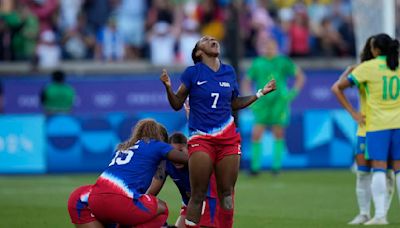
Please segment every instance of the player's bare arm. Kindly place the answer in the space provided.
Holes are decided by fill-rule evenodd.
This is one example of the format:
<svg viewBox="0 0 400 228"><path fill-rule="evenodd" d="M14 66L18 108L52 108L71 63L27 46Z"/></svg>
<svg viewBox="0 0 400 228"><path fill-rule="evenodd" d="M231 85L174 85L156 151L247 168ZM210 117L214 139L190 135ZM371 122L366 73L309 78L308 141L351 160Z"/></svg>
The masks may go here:
<svg viewBox="0 0 400 228"><path fill-rule="evenodd" d="M306 79L305 75L301 68L297 67L296 73L295 76L295 80L294 89L298 91L300 91L303 87L305 83Z"/></svg>
<svg viewBox="0 0 400 228"><path fill-rule="evenodd" d="M167 94L169 102L172 108L176 111L181 109L188 95L188 91L184 84L181 84L176 94L174 92L171 85L171 81L166 69L163 69L160 79L163 83L166 89Z"/></svg>
<svg viewBox="0 0 400 228"><path fill-rule="evenodd" d="M167 159L173 162L181 164L185 164L187 163L189 158L188 155L187 148L182 148L182 149L184 153L182 153L182 151L175 149L171 150L167 155Z"/></svg>
<svg viewBox="0 0 400 228"><path fill-rule="evenodd" d="M146 194L150 194L156 196L158 195L162 188L165 182L167 177L166 172L166 164L165 160L163 161L162 161L158 167L156 172L153 178L150 186L146 192Z"/></svg>
<svg viewBox="0 0 400 228"><path fill-rule="evenodd" d="M275 80L271 80L265 85L263 89L261 89L254 95L241 97L237 97L232 100L232 104L231 105L233 110L237 110L242 109L248 106L254 102L260 97L265 95L275 90L276 88L276 84Z"/></svg>
<svg viewBox="0 0 400 228"><path fill-rule="evenodd" d="M362 126L365 125L365 116L364 116L353 107L345 96L343 91L348 88L352 86L349 80L347 80L347 77L351 72L353 68L348 67L343 73L340 77L338 81L335 82L331 88L332 92L334 93L337 98L339 102L349 113L356 122Z"/></svg>

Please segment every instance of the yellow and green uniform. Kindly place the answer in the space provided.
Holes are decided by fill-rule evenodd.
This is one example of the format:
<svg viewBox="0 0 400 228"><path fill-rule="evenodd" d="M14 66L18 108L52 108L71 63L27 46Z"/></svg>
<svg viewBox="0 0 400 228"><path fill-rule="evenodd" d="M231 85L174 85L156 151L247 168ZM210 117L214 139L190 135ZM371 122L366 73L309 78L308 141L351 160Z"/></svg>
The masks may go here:
<svg viewBox="0 0 400 228"><path fill-rule="evenodd" d="M275 125L286 126L288 123L290 115L290 102L293 98L288 91L287 82L288 78L294 76L297 70L296 65L288 58L284 56L276 56L271 58L263 57L259 57L254 60L247 74L250 80L253 81L258 89L263 88L270 80L275 79L276 83L276 91L260 98L258 101L252 104L251 108L254 114L256 123L264 125Z"/></svg>
<svg viewBox="0 0 400 228"><path fill-rule="evenodd" d="M357 134L356 132L357 137L356 154L364 154L366 160L367 159L368 160L369 159L368 154L366 151L366 145L365 141L366 133L366 129L365 125L362 125L358 124L357 129ZM365 89L363 85L360 85L359 89L358 87L359 93L359 110L362 115L367 115L366 110L366 98Z"/></svg>
<svg viewBox="0 0 400 228"><path fill-rule="evenodd" d="M366 132L392 129L400 129L400 76L399 68L392 72L386 65L386 56L379 56L376 58L365 62L355 68L351 75L349 75L349 79L359 87L364 85L366 97L366 109L368 110L368 114L366 117Z"/></svg>
<svg viewBox="0 0 400 228"><path fill-rule="evenodd" d="M388 68L386 64L386 56L379 56L376 58L365 62L355 68L348 80L359 87L363 86L366 96L366 138L368 155L371 160L385 161L389 158L396 160L400 160L400 128L400 76L399 68L393 71Z"/></svg>

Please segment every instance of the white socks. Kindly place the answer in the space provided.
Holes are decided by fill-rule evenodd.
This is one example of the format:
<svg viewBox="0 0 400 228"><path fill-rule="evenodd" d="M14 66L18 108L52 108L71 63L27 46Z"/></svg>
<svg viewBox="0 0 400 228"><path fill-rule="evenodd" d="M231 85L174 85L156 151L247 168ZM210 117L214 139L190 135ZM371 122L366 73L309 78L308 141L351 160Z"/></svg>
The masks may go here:
<svg viewBox="0 0 400 228"><path fill-rule="evenodd" d="M396 178L393 170L392 169L388 169L386 175L387 193L386 197L385 206L386 214L387 214L390 207L391 203L395 190L395 180ZM398 178L397 180L399 180Z"/></svg>
<svg viewBox="0 0 400 228"><path fill-rule="evenodd" d="M357 200L360 212L361 215L365 215L369 216L370 214L371 191L371 182L372 176L371 172L369 172L357 171L356 190L356 192Z"/></svg>
<svg viewBox="0 0 400 228"><path fill-rule="evenodd" d="M375 171L377 172L373 172L372 177L371 187L373 202L374 200L375 210L375 218L379 218L387 216L386 215L385 204L387 192L386 179L386 173L381 171Z"/></svg>

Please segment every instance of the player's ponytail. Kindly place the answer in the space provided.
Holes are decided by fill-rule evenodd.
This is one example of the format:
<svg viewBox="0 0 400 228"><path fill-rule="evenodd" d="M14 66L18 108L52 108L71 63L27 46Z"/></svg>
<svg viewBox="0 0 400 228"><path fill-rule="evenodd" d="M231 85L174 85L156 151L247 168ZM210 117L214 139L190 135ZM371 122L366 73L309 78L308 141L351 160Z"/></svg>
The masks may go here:
<svg viewBox="0 0 400 228"><path fill-rule="evenodd" d="M399 44L398 40L394 39L392 39L389 35L385 34L379 34L373 37L373 48L376 48L380 50L380 55L382 55L386 56L386 64L388 68L395 71L399 64L399 59L398 61L399 55Z"/></svg>
<svg viewBox="0 0 400 228"><path fill-rule="evenodd" d="M395 70L398 67L399 63L399 42L397 39L393 39L390 43L389 48L389 52L387 56L387 65L391 70Z"/></svg>
<svg viewBox="0 0 400 228"><path fill-rule="evenodd" d="M193 59L194 64L198 64L197 63L202 61L202 60L201 56L196 55L196 54L199 49L199 42L197 42L194 48L193 48L191 56L192 56L192 61Z"/></svg>

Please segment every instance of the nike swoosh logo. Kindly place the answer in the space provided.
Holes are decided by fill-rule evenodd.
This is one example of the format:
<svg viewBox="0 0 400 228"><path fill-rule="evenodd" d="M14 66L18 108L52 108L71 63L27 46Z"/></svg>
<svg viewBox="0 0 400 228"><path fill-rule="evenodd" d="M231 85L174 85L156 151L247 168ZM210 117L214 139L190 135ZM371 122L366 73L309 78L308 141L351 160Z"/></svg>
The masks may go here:
<svg viewBox="0 0 400 228"><path fill-rule="evenodd" d="M197 85L201 85L207 83L207 81L197 81Z"/></svg>

